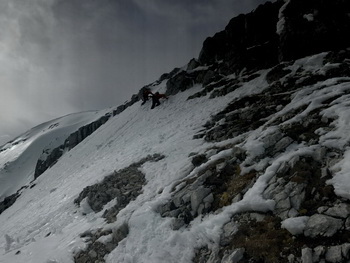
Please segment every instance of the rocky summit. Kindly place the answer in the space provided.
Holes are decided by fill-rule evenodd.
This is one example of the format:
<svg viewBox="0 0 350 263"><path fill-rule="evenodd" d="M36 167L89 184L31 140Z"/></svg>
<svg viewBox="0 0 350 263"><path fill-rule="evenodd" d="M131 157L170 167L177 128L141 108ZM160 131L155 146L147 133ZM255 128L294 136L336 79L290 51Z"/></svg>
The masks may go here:
<svg viewBox="0 0 350 263"><path fill-rule="evenodd" d="M0 178L6 187L0 187L0 250L0 262L91 263L111 262L238 263L258 262L275 263L335 263L350 262L350 65L350 2L345 0L285 0L265 3L250 13L233 18L224 30L205 40L198 58L190 60L188 64L163 75L156 81L144 87L125 104L108 110L75 117L65 117L35 128L0 148ZM166 94L170 97L153 110L149 101L142 106L140 100L145 89ZM81 125L74 126L76 118L81 119Z"/></svg>

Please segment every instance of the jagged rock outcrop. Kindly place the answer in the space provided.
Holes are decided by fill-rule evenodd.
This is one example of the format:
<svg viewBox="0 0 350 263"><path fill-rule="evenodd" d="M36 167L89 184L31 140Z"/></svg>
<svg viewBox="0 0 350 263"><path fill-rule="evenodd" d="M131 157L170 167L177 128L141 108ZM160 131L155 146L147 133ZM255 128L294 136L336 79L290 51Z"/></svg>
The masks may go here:
<svg viewBox="0 0 350 263"><path fill-rule="evenodd" d="M280 60L286 61L304 57L308 55L331 50L337 50L347 48L350 44L350 40L348 36L350 29L350 2L346 0L310 0L308 1L298 0L287 1L280 13L279 30L279 48Z"/></svg>
<svg viewBox="0 0 350 263"><path fill-rule="evenodd" d="M267 68L277 64L282 61L294 60L309 55L325 51L342 49L349 46L350 41L347 36L350 29L350 3L345 0L336 0L332 1L328 0L314 0L305 2L301 0L291 0L285 1L280 0L273 3L268 2L260 6L251 13L233 18L229 23L224 30L205 40L198 60L203 65L209 65L222 60L223 62L220 68L221 72L238 72L245 68L249 70L255 70L263 68Z"/></svg>
<svg viewBox="0 0 350 263"><path fill-rule="evenodd" d="M273 3L268 2L260 6L251 13L237 16L231 20L224 30L205 40L198 58L190 60L186 70L175 69L171 73L163 74L158 81L166 80L167 95L172 95L185 90L197 83L202 83L204 87L211 83L222 81L225 77L233 73L239 74L243 71L251 72L276 66L283 61L289 61L324 51L344 49L350 45L350 41L347 36L350 31L350 5L346 0L322 1L314 0L306 2L301 0L279 0Z"/></svg>
<svg viewBox="0 0 350 263"><path fill-rule="evenodd" d="M281 0L274 3L267 2L267 3L258 7L255 11L245 15L240 15L231 20L224 30L205 40L199 56L199 62L204 65L213 63L222 60L224 61L221 66L222 70L226 70L231 73L239 71L246 67L249 69L256 69L270 67L278 63L278 36L276 33L276 25L278 21L278 12L283 3Z"/></svg>
<svg viewBox="0 0 350 263"><path fill-rule="evenodd" d="M12 205L17 199L20 195L18 192L16 193L11 195L4 198L4 200L0 202L0 214L5 210L11 206L12 206Z"/></svg>

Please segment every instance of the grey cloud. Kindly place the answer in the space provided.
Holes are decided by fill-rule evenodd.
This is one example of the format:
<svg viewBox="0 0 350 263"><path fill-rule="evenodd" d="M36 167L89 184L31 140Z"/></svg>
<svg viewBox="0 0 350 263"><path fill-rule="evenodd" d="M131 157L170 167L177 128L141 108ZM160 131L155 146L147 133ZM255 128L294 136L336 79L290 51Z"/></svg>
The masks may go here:
<svg viewBox="0 0 350 263"><path fill-rule="evenodd" d="M230 18L243 12L249 12L264 0L221 0L211 1L195 0L190 2L186 0L171 1L167 0L26 0L1 0L0 5L0 62L1 94L5 100L0 105L0 136L6 135L13 136L41 122L73 112L105 108L123 103L143 86L157 79L160 75L186 63L193 57L197 57L205 38L224 28Z"/></svg>

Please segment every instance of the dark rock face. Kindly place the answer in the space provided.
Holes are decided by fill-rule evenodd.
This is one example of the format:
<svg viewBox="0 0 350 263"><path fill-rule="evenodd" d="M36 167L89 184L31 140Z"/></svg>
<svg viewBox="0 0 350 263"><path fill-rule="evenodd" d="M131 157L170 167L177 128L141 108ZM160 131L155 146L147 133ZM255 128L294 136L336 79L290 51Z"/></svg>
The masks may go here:
<svg viewBox="0 0 350 263"><path fill-rule="evenodd" d="M104 116L98 120L80 128L79 130L73 133L65 140L64 144L54 149L44 160L40 159L38 161L35 169L34 180L38 177L43 173L49 168L53 166L63 154L65 151L69 151L90 135L95 131L102 125L108 121L109 116Z"/></svg>
<svg viewBox="0 0 350 263"><path fill-rule="evenodd" d="M232 68L232 72L245 68L254 69L271 66L278 62L278 54L277 50L278 36L276 33L276 25L278 21L278 11L284 2L279 1L273 4L269 2L260 6L252 13L245 15L241 15L232 19L224 30L205 40L199 56L199 62L203 64L211 64L216 61L224 60L226 65Z"/></svg>
<svg viewBox="0 0 350 263"><path fill-rule="evenodd" d="M11 195L7 197L2 201L0 203L0 214L5 210L11 206L12 206L13 202L14 204L15 202L20 195L18 192L16 193Z"/></svg>
<svg viewBox="0 0 350 263"><path fill-rule="evenodd" d="M350 43L348 35L350 31L350 2L345 0L313 0L309 1L295 0L291 0L286 6L281 15L284 17L284 26L280 36L280 60L290 60L325 51L340 49L348 47Z"/></svg>
<svg viewBox="0 0 350 263"><path fill-rule="evenodd" d="M179 92L180 91L184 91L189 88L193 86L194 82L193 78L186 72L184 71L182 71L172 78L168 80L167 85L166 83L167 89L166 95L173 95Z"/></svg>
<svg viewBox="0 0 350 263"><path fill-rule="evenodd" d="M312 0L306 2L302 0L291 0L284 6L284 1L277 1L273 3L268 2L260 6L254 11L245 15L240 15L232 19L224 30L205 40L198 60L203 65L208 65L218 61L224 60L221 66L222 69L229 69L228 73L238 72L245 68L249 70L254 70L271 67L282 61L294 60L309 55L326 51L343 49L350 45L350 39L348 35L350 31L350 2L345 0ZM277 25L280 32L277 33Z"/></svg>
<svg viewBox="0 0 350 263"><path fill-rule="evenodd" d="M321 52L344 49L350 45L350 39L347 35L350 31L350 2L343 0L313 0L309 1L293 0L287 1L279 0L273 3L268 2L246 15L240 15L232 19L224 30L205 40L197 61L193 58L187 65L187 70L181 70L177 69L168 74L164 74L159 81L167 79L167 95L173 95L191 88L194 84L199 83L206 87L233 73L239 74L244 70L248 74L258 70L269 68L277 65L282 61L290 61ZM290 72L282 72L277 68L267 79L270 83ZM348 69L344 68L344 75L348 74ZM202 96L208 92L203 91ZM330 76L323 76L324 79Z"/></svg>
<svg viewBox="0 0 350 263"><path fill-rule="evenodd" d="M200 63L197 61L199 60L197 60L193 58L194 59L191 59L187 66L187 70L192 70L198 67L199 65L200 67Z"/></svg>
<svg viewBox="0 0 350 263"><path fill-rule="evenodd" d="M125 102L124 104L117 107L113 112L113 116L117 115L124 111L127 108L131 106L140 100L141 97L142 99L142 95L141 90L139 94L135 94L131 97L130 101Z"/></svg>

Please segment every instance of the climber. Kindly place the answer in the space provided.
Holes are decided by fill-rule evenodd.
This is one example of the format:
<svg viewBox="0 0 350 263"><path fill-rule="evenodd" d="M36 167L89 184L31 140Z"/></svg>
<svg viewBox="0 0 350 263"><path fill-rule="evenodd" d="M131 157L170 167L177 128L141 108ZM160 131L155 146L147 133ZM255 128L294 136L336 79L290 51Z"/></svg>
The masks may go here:
<svg viewBox="0 0 350 263"><path fill-rule="evenodd" d="M161 98L168 99L168 97L164 94L160 94L159 92L155 92L157 93L153 94L152 99L152 105L151 109L155 108L155 107L160 105L160 103L159 99Z"/></svg>
<svg viewBox="0 0 350 263"><path fill-rule="evenodd" d="M145 90L144 88L143 95L142 99L143 101L141 105L144 105L149 98L149 96L153 96L153 94L150 89L146 88Z"/></svg>

